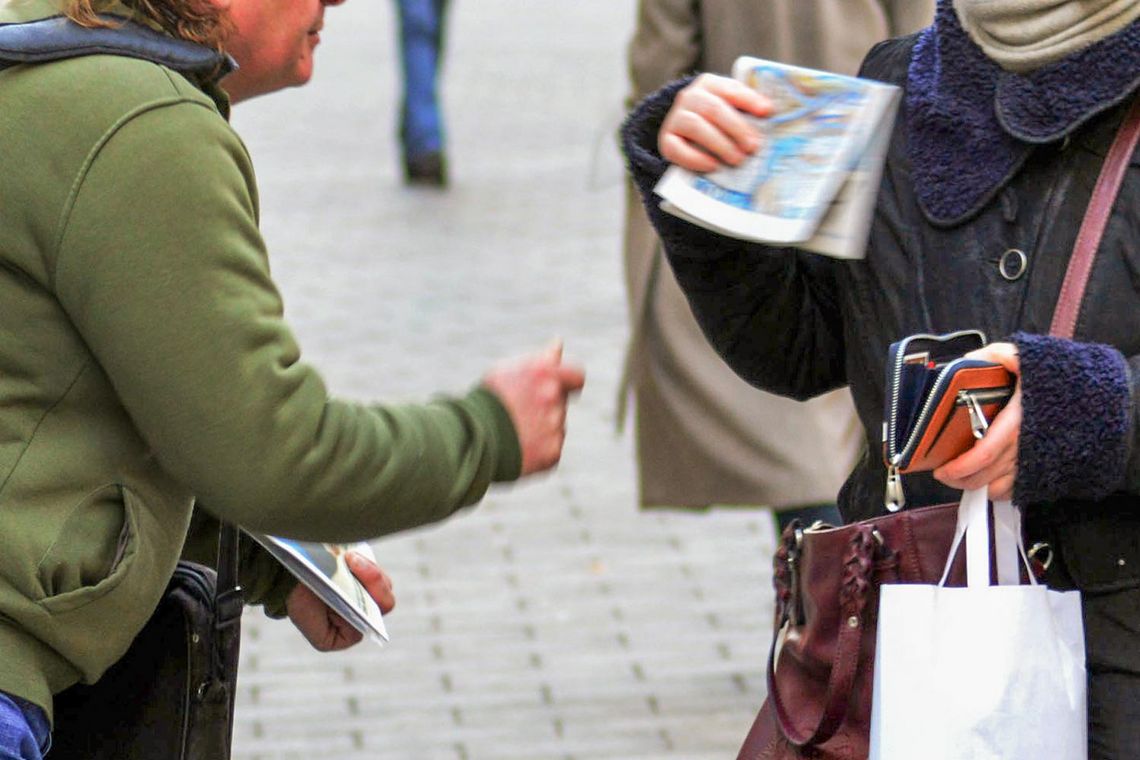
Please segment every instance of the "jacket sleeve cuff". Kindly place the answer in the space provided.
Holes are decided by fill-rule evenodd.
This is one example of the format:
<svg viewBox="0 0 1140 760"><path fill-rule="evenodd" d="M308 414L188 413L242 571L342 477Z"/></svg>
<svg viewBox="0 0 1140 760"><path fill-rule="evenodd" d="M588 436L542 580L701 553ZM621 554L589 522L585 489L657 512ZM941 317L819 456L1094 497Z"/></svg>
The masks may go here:
<svg viewBox="0 0 1140 760"><path fill-rule="evenodd" d="M660 206L661 199L654 193L654 188L670 164L658 153L657 140L661 125L679 91L692 82L692 76L674 81L649 96L636 106L622 126L621 139L628 170L641 198L649 219L665 247L679 278L686 279L687 260L691 259L696 264L712 259L722 259L730 254L762 250L761 245L735 239L691 223L662 210ZM684 282L686 289L717 289L720 282L708 287L699 275L691 282Z"/></svg>
<svg viewBox="0 0 1140 760"><path fill-rule="evenodd" d="M246 604L261 605L269 616L277 618L285 616L285 599L296 584L296 578L278 562L252 538L242 534L239 544L239 580ZM183 548L181 559L192 561L217 569L219 521L200 505L196 504Z"/></svg>
<svg viewBox="0 0 1140 760"><path fill-rule="evenodd" d="M286 600L299 581L286 569L266 553L262 552L265 567L260 579L259 588L254 592L246 587L247 601L254 604L260 603L267 617L278 619L283 618L287 615Z"/></svg>
<svg viewBox="0 0 1140 760"><path fill-rule="evenodd" d="M622 147L626 157L628 169L652 224L668 250L678 255L705 258L712 252L721 253L725 246L725 237L681 219L660 209L661 200L654 192L654 188L670 164L658 152L657 141L660 128L679 91L692 82L693 77L686 77L675 81L653 93L639 103L626 119L621 130Z"/></svg>
<svg viewBox="0 0 1140 760"><path fill-rule="evenodd" d="M480 386L471 391L467 398L475 407L479 416L490 424L493 438L493 450L499 452L492 476L492 482L503 482L516 480L521 476L522 456L519 438L509 413L499 397L485 387Z"/></svg>
<svg viewBox="0 0 1140 760"><path fill-rule="evenodd" d="M693 77L686 77L670 83L651 94L635 106L621 127L621 140L630 173L647 204L654 198L652 190L670 164L660 156L657 147L657 139L660 128L678 92L692 81Z"/></svg>
<svg viewBox="0 0 1140 760"><path fill-rule="evenodd" d="M1082 343L1056 337L1018 333L1011 337L1019 352L1023 411L1018 451L1018 468L1013 499L1022 505L1065 498L1101 499L1124 485L1130 449L1132 407L1129 368L1118 350L1104 344Z"/></svg>

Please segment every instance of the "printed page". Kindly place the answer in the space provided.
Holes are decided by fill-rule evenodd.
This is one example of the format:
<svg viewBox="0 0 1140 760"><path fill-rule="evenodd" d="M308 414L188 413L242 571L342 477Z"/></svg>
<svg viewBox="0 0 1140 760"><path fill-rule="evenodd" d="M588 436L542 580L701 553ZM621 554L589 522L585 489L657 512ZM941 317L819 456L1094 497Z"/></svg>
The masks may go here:
<svg viewBox="0 0 1140 760"><path fill-rule="evenodd" d="M797 248L841 259L859 259L864 257L872 219L899 99L898 90L881 90L879 96L890 99L880 125L875 128L867 145L854 168L848 175L835 200L828 209L814 235Z"/></svg>
<svg viewBox="0 0 1140 760"><path fill-rule="evenodd" d="M348 567L344 556L347 551L354 551L375 562L371 547L367 543L333 544L300 541L254 533L246 531L248 535L260 544L333 610L367 637L378 643L388 642L388 636L380 609Z"/></svg>
<svg viewBox="0 0 1140 760"><path fill-rule="evenodd" d="M772 117L751 118L763 137L761 148L740 165L701 175L671 166L654 190L665 200L661 208L704 226L736 237L779 245L802 245L816 236L823 218L828 215L842 187L850 188L841 206L850 206L876 171L876 166L860 162L873 136L890 128L898 88L875 82L745 57L734 65L734 75L771 99L776 107ZM843 213L814 247L848 253L854 246L834 244L837 229L844 230L844 239L854 219ZM866 171L859 183L846 183L849 174L856 168ZM848 211L852 214L867 204L860 202Z"/></svg>

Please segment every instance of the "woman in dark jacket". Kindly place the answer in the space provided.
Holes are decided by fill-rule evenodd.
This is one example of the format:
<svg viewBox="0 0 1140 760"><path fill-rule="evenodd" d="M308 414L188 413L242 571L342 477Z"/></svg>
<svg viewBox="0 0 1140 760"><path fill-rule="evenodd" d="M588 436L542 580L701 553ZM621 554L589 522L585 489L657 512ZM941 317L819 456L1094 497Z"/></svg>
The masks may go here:
<svg viewBox="0 0 1140 760"><path fill-rule="evenodd" d="M1089 670L1090 757L1140 757L1140 458L1136 450L1135 369L1140 366L1140 170L1133 158L1106 228L1072 341L1047 335L1073 245L1108 147L1140 87L1140 4L1132 0L940 0L935 23L917 35L883 43L870 52L861 74L904 88L864 261L843 261L726 238L661 212L651 190L669 161L699 172L740 161L758 146L758 136L738 112L768 113L765 99L735 81L706 75L667 86L641 103L624 128L624 145L630 167L693 310L711 343L740 375L761 388L803 399L850 384L872 453L879 451L885 387L884 367L889 344L911 334L977 329L998 340L982 353L1018 374L1018 390L982 442L934 472L903 478L908 507L956 501L956 489L989 486L992 497L1011 497L1024 508L1028 538L1051 545L1050 584L1083 591ZM874 454L856 466L838 498L846 520L862 519L884 512L885 466Z"/></svg>

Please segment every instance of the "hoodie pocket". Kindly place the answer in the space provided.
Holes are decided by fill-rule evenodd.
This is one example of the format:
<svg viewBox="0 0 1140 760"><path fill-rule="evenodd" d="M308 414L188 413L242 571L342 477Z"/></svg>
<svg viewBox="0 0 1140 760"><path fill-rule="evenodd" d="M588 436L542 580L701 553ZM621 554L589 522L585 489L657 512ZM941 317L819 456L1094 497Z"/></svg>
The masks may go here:
<svg viewBox="0 0 1140 760"><path fill-rule="evenodd" d="M36 571L45 595L38 602L48 611L56 613L74 610L100 598L115 588L126 574L135 557L137 546L137 507L133 494L122 485L111 484L94 491L71 511L52 544L45 552Z"/></svg>

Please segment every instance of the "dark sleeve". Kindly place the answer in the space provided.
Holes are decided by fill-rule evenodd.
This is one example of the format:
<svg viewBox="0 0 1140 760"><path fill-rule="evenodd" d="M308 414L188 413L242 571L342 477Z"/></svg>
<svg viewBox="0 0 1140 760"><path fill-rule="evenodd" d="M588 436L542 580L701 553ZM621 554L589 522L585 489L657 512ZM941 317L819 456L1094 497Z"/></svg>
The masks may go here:
<svg viewBox="0 0 1140 760"><path fill-rule="evenodd" d="M240 558L239 581L244 591L246 603L263 606L267 615L278 618L286 616L285 599L298 581L257 543L243 534L239 543ZM218 540L220 527L219 521L203 509L195 507L181 558L211 567L216 569Z"/></svg>
<svg viewBox="0 0 1140 760"><path fill-rule="evenodd" d="M836 298L838 263L822 256L763 246L714 233L661 211L652 189L669 164L657 153L657 133L678 91L692 80L683 78L652 94L636 107L622 127L622 142L629 169L650 218L661 239L672 268L707 339L731 367L748 382L769 391L803 400L846 384L842 322Z"/></svg>
<svg viewBox="0 0 1140 760"><path fill-rule="evenodd" d="M1018 449L1018 468L1013 499L1021 505L1069 498L1099 500L1120 489L1140 494L1140 466L1133 441L1138 429L1133 401L1140 364L1140 356L1127 360L1118 350L1105 344L1083 343L1056 337L1018 333L1011 338L1019 351L1023 413Z"/></svg>

